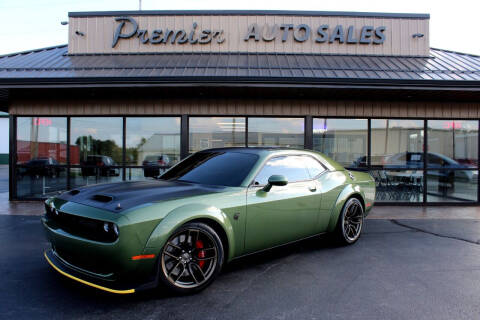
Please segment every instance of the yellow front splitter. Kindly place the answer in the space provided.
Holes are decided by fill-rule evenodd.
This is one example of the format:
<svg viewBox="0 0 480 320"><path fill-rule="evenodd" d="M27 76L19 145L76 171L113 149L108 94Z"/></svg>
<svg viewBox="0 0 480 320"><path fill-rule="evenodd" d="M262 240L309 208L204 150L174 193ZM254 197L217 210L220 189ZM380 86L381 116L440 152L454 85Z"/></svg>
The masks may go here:
<svg viewBox="0 0 480 320"><path fill-rule="evenodd" d="M65 276L69 278L89 286L102 290L112 293L119 294L131 294L135 292L135 289L121 290L117 290L101 286L84 280L76 277L65 272L59 269L48 257L46 252L44 252L44 256L47 261L56 271Z"/></svg>

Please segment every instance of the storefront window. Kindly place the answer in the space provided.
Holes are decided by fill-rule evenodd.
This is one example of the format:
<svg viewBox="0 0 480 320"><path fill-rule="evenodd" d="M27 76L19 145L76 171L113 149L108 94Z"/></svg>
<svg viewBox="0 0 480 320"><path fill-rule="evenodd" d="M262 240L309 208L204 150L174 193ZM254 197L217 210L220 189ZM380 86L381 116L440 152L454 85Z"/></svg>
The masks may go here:
<svg viewBox="0 0 480 320"><path fill-rule="evenodd" d="M177 163L180 159L180 117L174 117L136 118L126 118L126 165L131 166L145 166L138 170L132 170L132 168L127 168L127 180L137 180L159 176L169 167Z"/></svg>
<svg viewBox="0 0 480 320"><path fill-rule="evenodd" d="M17 148L16 163L17 161L16 173L17 197L26 198L41 198L46 197L60 190L66 189L66 169L65 165L67 160L67 119L60 117L17 117Z"/></svg>
<svg viewBox="0 0 480 320"><path fill-rule="evenodd" d="M71 117L71 133L70 142L74 149L70 156L72 165L84 165L89 166L93 165L102 166L112 166L120 165L122 161L122 148L123 126L123 121L121 117L81 117Z"/></svg>
<svg viewBox="0 0 480 320"><path fill-rule="evenodd" d="M121 168L123 153L122 149L123 129L123 119L120 117L111 117L107 118L101 117L71 117L71 133L70 142L72 151L70 157L72 165L81 167L73 167L70 171L70 182L71 188L87 185L101 183L120 181L122 180L122 168Z"/></svg>
<svg viewBox="0 0 480 320"><path fill-rule="evenodd" d="M368 128L368 123L366 119L337 119L315 118L313 121L313 145L314 149L330 157L346 167L367 167Z"/></svg>
<svg viewBox="0 0 480 320"><path fill-rule="evenodd" d="M189 152L193 153L204 149L226 147L240 147L245 146L245 139L246 121L244 117L189 117Z"/></svg>
<svg viewBox="0 0 480 320"><path fill-rule="evenodd" d="M122 175L123 169L120 167L114 167L107 165L106 166L90 167L74 167L70 169L70 185L71 189L79 187L97 184L104 183L118 182L122 181Z"/></svg>
<svg viewBox="0 0 480 320"><path fill-rule="evenodd" d="M474 168L478 167L478 121L452 120L429 120L427 124L428 126L428 156L427 160L429 168L440 168L444 167L455 168Z"/></svg>
<svg viewBox="0 0 480 320"><path fill-rule="evenodd" d="M58 164L66 164L67 158L67 118L59 117L17 117L17 164L25 164L43 161L47 164L55 165Z"/></svg>
<svg viewBox="0 0 480 320"><path fill-rule="evenodd" d="M407 169L416 168L423 168L424 125L424 120L373 119L371 119L371 165L387 168L403 168Z"/></svg>
<svg viewBox="0 0 480 320"><path fill-rule="evenodd" d="M424 179L423 175L423 171L417 170L372 170L370 173L375 180L376 186L376 201L383 202L422 202L423 200Z"/></svg>
<svg viewBox="0 0 480 320"><path fill-rule="evenodd" d="M275 146L304 149L304 118L272 118L268 117L256 118L250 117L248 120L248 146Z"/></svg>
<svg viewBox="0 0 480 320"><path fill-rule="evenodd" d="M431 170L427 171L427 202L462 202L477 201L478 177L478 170L456 170L448 169L446 170Z"/></svg>

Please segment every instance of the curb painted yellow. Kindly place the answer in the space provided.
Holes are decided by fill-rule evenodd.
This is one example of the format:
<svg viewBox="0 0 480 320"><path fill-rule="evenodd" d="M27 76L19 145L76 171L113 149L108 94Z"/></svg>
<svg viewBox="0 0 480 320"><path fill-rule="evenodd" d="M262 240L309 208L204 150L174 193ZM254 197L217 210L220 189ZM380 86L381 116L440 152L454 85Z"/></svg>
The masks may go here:
<svg viewBox="0 0 480 320"><path fill-rule="evenodd" d="M45 258L50 265L58 272L63 275L69 278L89 286L102 290L112 293L119 294L130 294L135 292L135 289L121 290L117 290L108 288L80 279L69 274L61 270L53 264L46 254L46 252L44 252L44 254Z"/></svg>

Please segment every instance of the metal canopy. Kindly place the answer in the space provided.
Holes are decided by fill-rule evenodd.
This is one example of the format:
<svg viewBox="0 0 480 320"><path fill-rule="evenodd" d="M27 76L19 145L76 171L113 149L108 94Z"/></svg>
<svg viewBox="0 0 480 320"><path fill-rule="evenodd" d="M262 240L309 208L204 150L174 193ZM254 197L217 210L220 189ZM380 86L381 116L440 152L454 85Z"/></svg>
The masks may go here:
<svg viewBox="0 0 480 320"><path fill-rule="evenodd" d="M67 55L67 45L53 47L0 56L0 88L11 88L20 86L81 84L91 86L96 84L161 83L205 83L266 84L294 84L364 86L387 85L392 86L467 87L471 90L480 90L480 57L472 55L438 49L430 49L430 57L366 56L341 55L291 54L239 53L181 53L89 55Z"/></svg>

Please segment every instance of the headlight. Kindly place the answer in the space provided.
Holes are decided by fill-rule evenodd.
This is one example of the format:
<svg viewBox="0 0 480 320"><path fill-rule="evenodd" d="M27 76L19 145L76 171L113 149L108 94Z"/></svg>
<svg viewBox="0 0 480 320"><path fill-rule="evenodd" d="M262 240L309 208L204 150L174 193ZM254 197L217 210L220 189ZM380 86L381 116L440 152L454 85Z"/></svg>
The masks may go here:
<svg viewBox="0 0 480 320"><path fill-rule="evenodd" d="M113 224L113 230L116 236L120 235L119 234L118 226L115 224Z"/></svg>
<svg viewBox="0 0 480 320"><path fill-rule="evenodd" d="M118 226L114 223L108 222L104 222L103 227L103 231L108 234L112 235L113 234L115 235L115 239L117 236L118 238L119 232Z"/></svg>

